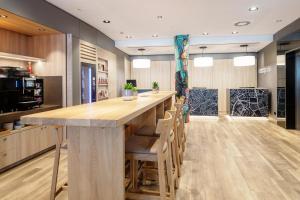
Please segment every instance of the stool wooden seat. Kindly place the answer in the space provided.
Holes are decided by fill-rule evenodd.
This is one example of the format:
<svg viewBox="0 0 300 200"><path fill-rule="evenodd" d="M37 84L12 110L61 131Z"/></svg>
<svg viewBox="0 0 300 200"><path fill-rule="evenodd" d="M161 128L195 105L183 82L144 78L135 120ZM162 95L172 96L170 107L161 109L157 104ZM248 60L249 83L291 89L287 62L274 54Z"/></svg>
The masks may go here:
<svg viewBox="0 0 300 200"><path fill-rule="evenodd" d="M130 177L133 183L133 191L126 191L126 198L133 199L157 199L164 200L169 198L173 200L175 199L175 194L174 185L172 179L172 174L173 170L172 166L170 142L170 132L172 125L172 116L169 112L165 112L165 119L159 119L157 125L155 133L159 134L159 137L139 136L130 136L126 142L125 146L126 158L127 159L131 160L131 173ZM155 191L152 193L143 193L136 188L136 182L138 171L136 161L149 161L156 162L158 165L159 189L159 196ZM167 184L169 187L169 192L166 191ZM167 172L167 177L165 176L165 172ZM169 196L166 195L169 193Z"/></svg>
<svg viewBox="0 0 300 200"><path fill-rule="evenodd" d="M132 158L137 159L140 154L149 154L149 156L152 154L157 154L159 142L158 138L154 137L142 136L137 136L133 135L135 136L130 136L126 143L126 153L130 153L132 154ZM163 147L163 151L166 151L167 146L167 142ZM154 162L156 159L155 157Z"/></svg>
<svg viewBox="0 0 300 200"><path fill-rule="evenodd" d="M178 134L177 139L178 151L180 163L182 164L183 160L184 144L184 139L183 133L184 135L183 128L184 130L183 115L183 104L180 102L178 102L173 105L176 107L178 113L177 114L176 124L177 136Z"/></svg>

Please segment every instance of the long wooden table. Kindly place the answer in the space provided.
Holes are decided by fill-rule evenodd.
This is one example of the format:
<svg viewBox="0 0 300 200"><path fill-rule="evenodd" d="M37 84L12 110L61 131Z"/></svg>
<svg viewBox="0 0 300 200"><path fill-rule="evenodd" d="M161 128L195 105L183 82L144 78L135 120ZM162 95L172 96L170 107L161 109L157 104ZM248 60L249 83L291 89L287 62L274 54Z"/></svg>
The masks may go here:
<svg viewBox="0 0 300 200"><path fill-rule="evenodd" d="M68 198L71 200L120 200L125 198L124 182L125 178L125 172L124 168L125 158L125 142L126 134L131 134L137 129L144 125L155 126L158 118L163 118L165 110L170 109L172 104L172 98L175 92L169 91L162 91L157 94L150 93L146 93L132 101L124 101L120 98L116 98L94 103L75 106L24 116L21 119L24 124L43 125L62 125L67 127L68 139ZM124 127L130 127L129 129Z"/></svg>

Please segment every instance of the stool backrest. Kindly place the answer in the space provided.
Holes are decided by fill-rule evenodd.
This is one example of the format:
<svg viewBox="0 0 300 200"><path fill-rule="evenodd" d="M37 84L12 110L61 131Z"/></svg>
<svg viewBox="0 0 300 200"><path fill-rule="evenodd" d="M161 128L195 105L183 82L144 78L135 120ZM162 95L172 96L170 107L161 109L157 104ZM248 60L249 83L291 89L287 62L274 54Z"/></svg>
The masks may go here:
<svg viewBox="0 0 300 200"><path fill-rule="evenodd" d="M172 126L173 118L171 114L167 111L165 113L164 119L159 119L157 125L156 129L156 133L159 133L160 137L160 141L159 150L163 151L165 145L167 145L168 139L170 136L170 131Z"/></svg>
<svg viewBox="0 0 300 200"><path fill-rule="evenodd" d="M181 127L178 127L179 129L182 128L183 118L183 103L179 101L173 105L175 106L177 110L175 124L176 122L176 126L177 126L177 122L179 122L179 126ZM182 137L182 133L183 132L179 131L177 133L178 138L181 138ZM176 120L178 119L179 121ZM179 143L180 145L180 140Z"/></svg>
<svg viewBox="0 0 300 200"><path fill-rule="evenodd" d="M175 108L171 110L168 110L168 112L172 115L172 119L170 131L170 142L174 142L172 141L175 139L176 129L175 131L176 125L176 119L177 109Z"/></svg>

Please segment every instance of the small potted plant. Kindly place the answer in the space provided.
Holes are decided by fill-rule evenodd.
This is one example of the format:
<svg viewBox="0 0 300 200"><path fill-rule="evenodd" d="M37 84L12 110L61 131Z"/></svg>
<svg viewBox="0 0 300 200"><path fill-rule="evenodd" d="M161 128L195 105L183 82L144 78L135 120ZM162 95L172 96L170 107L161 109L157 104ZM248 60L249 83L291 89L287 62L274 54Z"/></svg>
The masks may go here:
<svg viewBox="0 0 300 200"><path fill-rule="evenodd" d="M158 93L159 91L159 86L158 82L154 81L152 84L152 89L153 93Z"/></svg>
<svg viewBox="0 0 300 200"><path fill-rule="evenodd" d="M133 96L137 96L138 95L138 91L137 87L134 87L132 88Z"/></svg>
<svg viewBox="0 0 300 200"><path fill-rule="evenodd" d="M124 86L124 91L123 96L130 97L128 96L133 96L133 88L134 88L132 84L133 83L126 83Z"/></svg>

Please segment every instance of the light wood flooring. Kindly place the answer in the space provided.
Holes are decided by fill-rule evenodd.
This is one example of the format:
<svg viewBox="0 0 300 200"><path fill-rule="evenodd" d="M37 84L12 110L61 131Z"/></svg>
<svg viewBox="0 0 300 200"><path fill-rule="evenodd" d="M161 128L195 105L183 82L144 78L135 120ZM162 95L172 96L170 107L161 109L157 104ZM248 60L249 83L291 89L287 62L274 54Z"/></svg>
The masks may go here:
<svg viewBox="0 0 300 200"><path fill-rule="evenodd" d="M187 139L187 144L182 171L183 172L180 182L180 187L177 191L177 200L286 200L300 200L300 133L296 131L290 132L266 120L256 120L238 119L232 120L228 118L222 117L219 119L207 119L192 118L188 127L189 131ZM0 174L0 200L47 200L49 196L52 169L54 153L50 152L42 156L3 174ZM59 182L62 183L66 180L66 154L64 153L62 158ZM63 193L56 199L61 200L67 199L67 193Z"/></svg>

